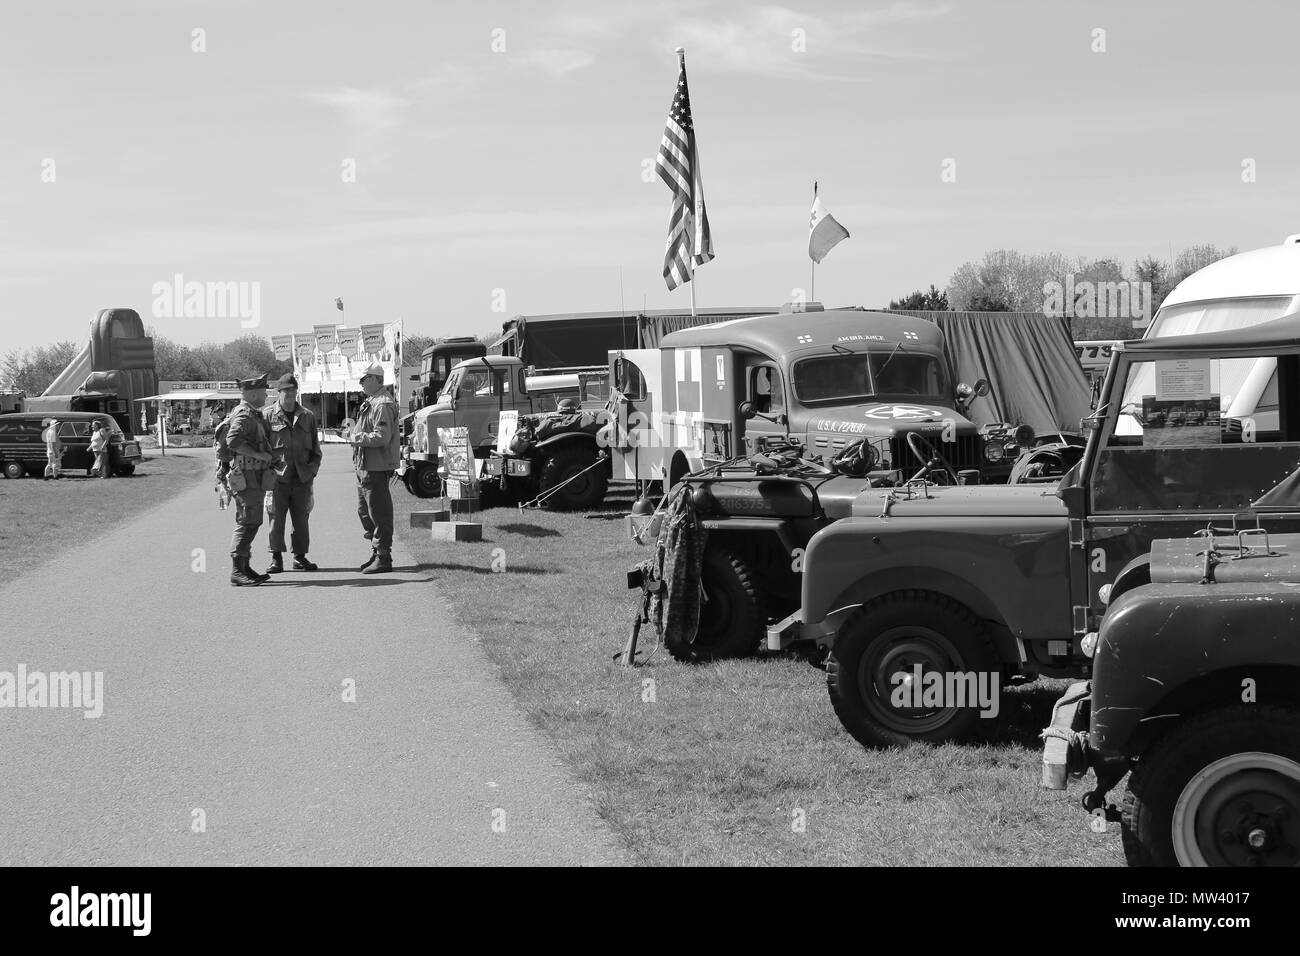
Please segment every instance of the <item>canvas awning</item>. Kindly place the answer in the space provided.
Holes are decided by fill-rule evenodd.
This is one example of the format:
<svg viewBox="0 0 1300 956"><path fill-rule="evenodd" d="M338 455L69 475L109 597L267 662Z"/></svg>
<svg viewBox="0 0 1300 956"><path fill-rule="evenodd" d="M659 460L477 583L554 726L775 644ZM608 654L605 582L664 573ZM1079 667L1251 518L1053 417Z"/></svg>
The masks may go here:
<svg viewBox="0 0 1300 956"><path fill-rule="evenodd" d="M184 390L143 397L135 400L139 402L168 401L189 401L240 400L242 396L238 390L216 390L206 391ZM274 393L276 389L268 389L268 393Z"/></svg>

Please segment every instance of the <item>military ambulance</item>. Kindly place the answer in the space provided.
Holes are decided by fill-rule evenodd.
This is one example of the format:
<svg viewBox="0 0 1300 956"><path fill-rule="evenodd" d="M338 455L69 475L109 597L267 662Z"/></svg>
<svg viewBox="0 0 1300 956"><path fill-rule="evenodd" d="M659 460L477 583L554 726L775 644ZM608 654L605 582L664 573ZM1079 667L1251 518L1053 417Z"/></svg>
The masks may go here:
<svg viewBox="0 0 1300 956"><path fill-rule="evenodd" d="M900 482L924 464L909 444L909 435L918 434L930 445L941 448L955 479L971 483L1004 480L1016 455L1014 440L1001 429L981 429L966 416L972 401L990 390L984 378L974 385L956 382L941 329L932 322L912 317L854 308L824 311L755 316L670 333L657 349L630 349L609 353L617 420L609 430L615 480L641 481L664 480L669 487L698 469L793 440L802 444L808 457L830 459L861 438L865 478L885 485Z"/></svg>

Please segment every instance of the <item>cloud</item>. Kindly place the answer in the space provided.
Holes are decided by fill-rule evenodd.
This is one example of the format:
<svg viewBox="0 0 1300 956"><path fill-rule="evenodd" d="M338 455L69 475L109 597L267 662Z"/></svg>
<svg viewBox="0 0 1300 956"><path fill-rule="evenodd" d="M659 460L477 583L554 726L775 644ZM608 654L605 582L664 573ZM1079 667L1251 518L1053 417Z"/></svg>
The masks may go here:
<svg viewBox="0 0 1300 956"><path fill-rule="evenodd" d="M391 158L391 138L402 127L402 113L411 105L411 101L383 90L364 90L352 87L345 87L335 91L304 93L308 100L331 107L340 115L349 138L349 148L372 168L386 168Z"/></svg>
<svg viewBox="0 0 1300 956"><path fill-rule="evenodd" d="M540 49L521 54L510 53L508 62L512 67L537 68L554 76L561 77L584 68L596 62L596 57L588 51L565 49Z"/></svg>

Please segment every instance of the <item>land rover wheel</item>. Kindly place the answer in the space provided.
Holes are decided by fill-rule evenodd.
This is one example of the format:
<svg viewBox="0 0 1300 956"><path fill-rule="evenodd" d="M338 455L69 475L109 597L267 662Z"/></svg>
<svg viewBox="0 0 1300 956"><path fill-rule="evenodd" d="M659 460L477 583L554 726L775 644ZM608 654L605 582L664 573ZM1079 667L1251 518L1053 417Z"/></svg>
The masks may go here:
<svg viewBox="0 0 1300 956"><path fill-rule="evenodd" d="M442 483L436 468L430 465L420 465L415 467L407 473L406 480L408 490L414 495L420 498L432 498L438 496L442 489Z"/></svg>
<svg viewBox="0 0 1300 956"><path fill-rule="evenodd" d="M3 471L6 478L15 479L23 478L26 470L22 462L16 461L6 461L3 466Z"/></svg>
<svg viewBox="0 0 1300 956"><path fill-rule="evenodd" d="M990 639L979 620L970 611L946 597L930 592L912 590L886 595L858 609L841 627L826 663L828 692L835 712L846 729L865 747L899 746L919 741L940 742L969 735L982 711L978 690L1001 677ZM938 675L957 674L970 675L961 681L943 679Z"/></svg>
<svg viewBox="0 0 1300 956"><path fill-rule="evenodd" d="M734 553L720 548L706 548L701 571L702 594L698 627L693 641L689 643L669 641L667 645L670 654L679 661L694 663L720 659L746 657L754 654L764 635L766 618L762 598L744 561Z"/></svg>
<svg viewBox="0 0 1300 956"><path fill-rule="evenodd" d="M557 449L551 457L545 461L540 473L540 494L544 495L553 489L559 489L545 500L548 506L557 510L587 510L598 506L604 500L608 481L605 464L595 452L590 449L571 445Z"/></svg>
<svg viewBox="0 0 1300 956"><path fill-rule="evenodd" d="M1300 709L1259 704L1249 704L1207 712L1177 723L1141 755L1130 778L1123 808L1121 836L1129 866L1300 866Z"/></svg>

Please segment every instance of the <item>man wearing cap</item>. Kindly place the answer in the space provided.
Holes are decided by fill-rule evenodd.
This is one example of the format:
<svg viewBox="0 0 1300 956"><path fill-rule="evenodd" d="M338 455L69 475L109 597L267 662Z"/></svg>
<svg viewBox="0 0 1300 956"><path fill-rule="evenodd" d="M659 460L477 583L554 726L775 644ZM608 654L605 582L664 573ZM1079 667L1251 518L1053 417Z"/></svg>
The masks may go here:
<svg viewBox="0 0 1300 956"><path fill-rule="evenodd" d="M371 540L372 552L369 558L359 569L366 574L392 572L393 506L389 482L398 464L399 446L398 411L396 403L384 385L384 367L376 362L368 367L359 382L367 397L359 412L357 422L347 437L352 445L358 483L358 512L366 539Z"/></svg>
<svg viewBox="0 0 1300 956"><path fill-rule="evenodd" d="M251 545L264 519L263 501L266 491L273 491L278 477L271 467L274 457L271 451L268 427L261 410L266 403L267 376L261 376L240 381L241 401L231 413L226 438L227 445L234 455L227 481L235 500L235 528L231 545L232 570L230 581L233 586L244 586L264 583L269 577L250 568Z"/></svg>
<svg viewBox="0 0 1300 956"><path fill-rule="evenodd" d="M61 479L61 468L64 446L59 434L60 424L58 420L52 419L42 435L46 445L47 457L47 463L44 473L44 479Z"/></svg>
<svg viewBox="0 0 1300 956"><path fill-rule="evenodd" d="M267 570L270 574L282 573L286 519L292 517L293 570L314 572L318 567L307 558L310 541L308 521L313 499L313 483L321 465L322 453L314 415L297 402L298 384L293 374L287 373L277 381L278 399L263 411L270 433L270 444L277 478L273 492L269 541L271 563Z"/></svg>

